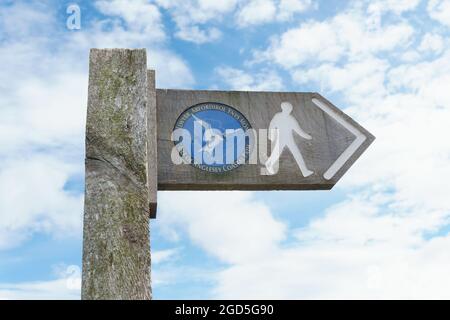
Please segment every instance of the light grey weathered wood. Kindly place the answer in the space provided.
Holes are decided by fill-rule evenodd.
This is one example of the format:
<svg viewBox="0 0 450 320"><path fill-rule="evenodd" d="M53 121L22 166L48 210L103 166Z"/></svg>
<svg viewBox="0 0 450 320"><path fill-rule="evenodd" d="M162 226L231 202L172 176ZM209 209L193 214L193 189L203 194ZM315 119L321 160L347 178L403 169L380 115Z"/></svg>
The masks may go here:
<svg viewBox="0 0 450 320"><path fill-rule="evenodd" d="M370 133L317 93L215 91L177 90L157 89L158 137L158 186L160 190L321 190L331 189L356 160L372 142L374 138ZM298 121L301 127L312 136L313 140L306 140L296 136L296 141L302 151L307 166L316 173L304 179L294 159L288 150L284 151L280 159L280 168L277 174L270 176L260 175L261 165L245 165L226 173L210 173L202 171L188 164L174 165L171 160L171 151L174 145L171 140L171 136L176 120L184 110L196 104L206 102L218 102L226 104L238 110L247 118L254 129L268 129L270 121L275 114L281 111L280 104L285 101L291 102L294 107L292 114ZM324 174L350 144L355 140L355 136L312 102L313 98L318 99L330 107L332 111L356 128L365 135L366 139L340 170L330 179L325 179Z"/></svg>
<svg viewBox="0 0 450 320"><path fill-rule="evenodd" d="M136 50L114 49L102 50L92 49L90 56L89 88L86 139L86 172L84 222L83 253L82 299L151 299L150 278L149 214L148 209L149 203L147 162L147 80L146 53L144 49Z"/></svg>
<svg viewBox="0 0 450 320"><path fill-rule="evenodd" d="M148 92L148 98L147 102L148 108L148 157L148 180L149 196L150 218L156 218L157 206L158 171L157 170L157 120L156 99L155 76L155 70L148 70L147 74Z"/></svg>

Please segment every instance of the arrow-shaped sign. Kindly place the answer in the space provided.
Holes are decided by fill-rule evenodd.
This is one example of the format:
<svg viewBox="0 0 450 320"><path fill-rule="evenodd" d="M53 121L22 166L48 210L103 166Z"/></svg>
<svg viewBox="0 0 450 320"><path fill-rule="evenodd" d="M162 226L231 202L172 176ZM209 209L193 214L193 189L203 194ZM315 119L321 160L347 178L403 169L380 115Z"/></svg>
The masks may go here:
<svg viewBox="0 0 450 320"><path fill-rule="evenodd" d="M213 91L167 90L157 89L156 94L158 121L158 190L302 190L331 189L347 170L373 141L375 137L332 104L317 93Z"/></svg>

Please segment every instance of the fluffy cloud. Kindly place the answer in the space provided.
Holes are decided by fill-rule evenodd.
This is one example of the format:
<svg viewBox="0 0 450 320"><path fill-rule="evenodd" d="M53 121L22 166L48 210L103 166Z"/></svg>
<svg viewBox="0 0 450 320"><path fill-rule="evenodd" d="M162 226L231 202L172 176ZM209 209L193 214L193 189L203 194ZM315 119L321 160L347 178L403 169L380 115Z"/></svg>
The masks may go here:
<svg viewBox="0 0 450 320"><path fill-rule="evenodd" d="M130 31L134 31L139 33L146 37L149 40L161 41L165 39L164 27L161 20L161 14L157 6L145 0L136 0L132 1L122 0L116 0L108 1L103 0L95 2L95 5L104 15L122 18L129 30Z"/></svg>
<svg viewBox="0 0 450 320"><path fill-rule="evenodd" d="M158 87L165 88L190 88L195 82L194 77L187 63L180 57L169 50L163 49L147 50L148 68L152 68L156 70L156 83Z"/></svg>
<svg viewBox="0 0 450 320"><path fill-rule="evenodd" d="M384 194L360 194L328 209L323 217L312 220L310 224L300 230L288 229L285 224L272 218L274 213L269 211L263 202L254 200L251 193L234 194L221 192L211 192L202 194L190 192L183 193L163 192L159 222L166 228L173 228L180 232L186 231L191 240L211 255L228 264L224 269L202 275L215 285L210 297L222 299L339 299L343 298L364 299L389 299L448 298L446 275L446 266L450 261L450 256L445 248L450 242L450 236L436 236L429 240L424 237L424 232L434 230L446 222L438 212L412 211L397 207L394 197ZM158 286L180 281L185 271L171 268L170 272L159 270L155 276ZM286 247L281 240L288 237L293 238ZM198 276L201 270L193 269L188 272ZM180 200L175 204L168 199L175 196Z"/></svg>
<svg viewBox="0 0 450 320"><path fill-rule="evenodd" d="M51 299L60 300L76 300L80 299L81 283L81 272L79 267L75 265L71 265L66 267L65 267L57 272L57 279L53 280L15 283L0 283L0 300L47 300Z"/></svg>
<svg viewBox="0 0 450 320"><path fill-rule="evenodd" d="M419 50L427 52L430 52L434 54L440 54L444 48L444 39L438 34L426 33L423 37L419 47Z"/></svg>
<svg viewBox="0 0 450 320"><path fill-rule="evenodd" d="M312 0L280 0L278 7L278 12L277 19L281 21L285 21L290 19L295 15L293 14L304 12L310 9L315 8L319 5Z"/></svg>
<svg viewBox="0 0 450 320"><path fill-rule="evenodd" d="M222 37L222 32L218 26L226 21L229 27L237 26L241 28L268 23L290 20L295 14L303 12L313 7L315 3L311 0L229 0L222 1L210 0L156 0L155 3L161 8L168 12L177 26L177 30L175 36L183 40L201 44L218 40Z"/></svg>
<svg viewBox="0 0 450 320"><path fill-rule="evenodd" d="M342 245L337 242L320 244L298 245L285 250L279 255L274 255L264 261L233 266L218 274L219 283L216 288L214 297L226 299L245 299L249 297L256 299L417 299L449 299L447 288L449 284L446 268L450 260L445 248L450 244L450 237L441 237L424 243L413 249L399 248L390 244L366 245Z"/></svg>
<svg viewBox="0 0 450 320"><path fill-rule="evenodd" d="M235 264L217 274L218 284L214 292L216 298L295 299L431 299L435 298L444 299L449 297L447 289L446 265L450 262L450 254L444 249L450 242L450 235L441 235L428 239L424 236L448 223L448 217L437 211L421 208L400 208L394 197L374 191L365 195L360 194L327 210L325 216L314 220L303 229L290 231L295 234L297 242L291 243L289 247L274 252L264 260Z"/></svg>
<svg viewBox="0 0 450 320"><path fill-rule="evenodd" d="M80 148L83 142L82 136L84 132L85 114L85 108L87 93L87 76L76 71L72 73L66 70L64 73L51 75L45 80L31 73L22 79L20 85L13 82L8 95L2 110L0 114L4 115L0 123L0 142L2 146L0 153L7 155L16 150L22 150L33 145L46 145L46 148L60 146L65 144Z"/></svg>
<svg viewBox="0 0 450 320"><path fill-rule="evenodd" d="M384 94L384 87L385 73L388 68L387 62L383 60L371 57L357 61L351 62L343 66L336 66L335 64L327 63L323 64L316 68L303 70L302 68L292 70L292 76L295 81L300 84L312 83L319 83L320 91L339 92L346 91L347 96L349 95L355 99L363 96L366 100L368 96Z"/></svg>
<svg viewBox="0 0 450 320"><path fill-rule="evenodd" d="M153 252L152 253L151 257L152 263L152 265L155 265L172 260L178 254L178 250L176 249L168 249L164 250L161 250Z"/></svg>
<svg viewBox="0 0 450 320"><path fill-rule="evenodd" d="M252 0L241 9L237 14L237 21L240 26L245 26L254 24L258 24L269 21L273 20L275 16L276 12L276 6L272 0Z"/></svg>
<svg viewBox="0 0 450 320"><path fill-rule="evenodd" d="M9 17L5 19L0 19L7 38L0 40L0 56L5 63L1 77L0 141L2 147L0 151L0 199L0 249L11 248L19 245L35 233L44 233L56 236L80 236L82 209L82 195L65 189L66 182L73 177L82 175L81 159L84 128L84 111L87 77L79 71L76 63L70 65L70 61L77 61L71 57L66 61L69 65L60 63L61 56L53 51L53 55L48 53L54 43L51 38L42 34L52 34L55 21L55 17L47 12L51 7L49 3L41 3L31 6L18 2L7 7L2 13ZM21 21L19 28L8 27L10 17Z"/></svg>
<svg viewBox="0 0 450 320"><path fill-rule="evenodd" d="M383 13L390 12L397 14L400 14L414 9L417 7L421 0L375 0L375 1L371 0L366 2L369 4L367 9L368 13L373 14L379 14Z"/></svg>
<svg viewBox="0 0 450 320"><path fill-rule="evenodd" d="M165 228L186 231L192 241L210 254L225 262L233 263L247 261L255 261L267 255L268 252L275 252L279 243L285 238L285 225L273 218L268 207L262 203L253 199L251 193L245 192L165 192L160 195L161 209L159 215L159 222ZM178 201L171 201L175 196Z"/></svg>
<svg viewBox="0 0 450 320"><path fill-rule="evenodd" d="M429 0L427 8L428 13L432 19L434 19L438 21L442 24L448 26L450 26L450 1L448 0Z"/></svg>
<svg viewBox="0 0 450 320"><path fill-rule="evenodd" d="M75 174L79 174L80 166L71 165L62 159L55 159L54 157L34 155L26 158L11 159L6 162L2 161L2 167L0 171L0 249L16 246L35 232L50 233L59 236L80 235L82 220L83 197L78 194L74 194L64 189L67 180Z"/></svg>
<svg viewBox="0 0 450 320"><path fill-rule="evenodd" d="M256 60L267 60L272 61L286 68L290 68L307 63L316 62L336 62L343 58L357 59L374 54L385 52L397 48L401 48L409 44L414 32L412 26L405 22L399 22L381 26L373 25L360 8L353 8L332 18L321 22L313 21L305 22L299 27L290 29L279 36L273 37L269 47L265 51L255 53Z"/></svg>
<svg viewBox="0 0 450 320"><path fill-rule="evenodd" d="M252 91L275 91L283 89L283 82L280 76L274 71L264 71L253 74L246 72L242 70L229 67L219 67L214 71L219 75L223 82L225 82L227 86L234 90Z"/></svg>
<svg viewBox="0 0 450 320"><path fill-rule="evenodd" d="M249 0L251 1L244 2L236 14L236 19L238 26L243 27L262 24L267 22L284 21L291 19L296 14L307 10L313 7L313 2L310 0L282 0L278 1L270 0Z"/></svg>
<svg viewBox="0 0 450 320"><path fill-rule="evenodd" d="M224 15L233 11L237 3L237 0L227 0L223 1L207 0L156 0L157 4L168 11L177 25L178 31L176 32L176 36L181 39L199 44L216 40L220 38L221 33L217 28L203 25L209 22L215 23L213 22L221 21Z"/></svg>

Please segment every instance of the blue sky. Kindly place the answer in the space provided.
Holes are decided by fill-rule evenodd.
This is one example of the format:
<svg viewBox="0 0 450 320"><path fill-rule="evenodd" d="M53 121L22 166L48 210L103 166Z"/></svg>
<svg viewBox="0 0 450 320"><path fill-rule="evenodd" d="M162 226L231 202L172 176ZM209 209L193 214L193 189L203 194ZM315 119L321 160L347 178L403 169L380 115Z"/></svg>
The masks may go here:
<svg viewBox="0 0 450 320"><path fill-rule="evenodd" d="M150 223L153 258L153 292L156 299L181 298L450 298L449 254L450 180L450 90L450 0L375 0L371 1L269 0L213 0L52 1L6 1L0 3L0 231L0 299L19 298L79 298L84 176L84 132L87 96L88 54L91 47L147 48L148 65L156 69L158 88L175 88L291 91L319 91L375 135L377 140L332 191L300 192L160 192L158 218ZM81 8L81 30L68 30L66 9L72 3Z"/></svg>

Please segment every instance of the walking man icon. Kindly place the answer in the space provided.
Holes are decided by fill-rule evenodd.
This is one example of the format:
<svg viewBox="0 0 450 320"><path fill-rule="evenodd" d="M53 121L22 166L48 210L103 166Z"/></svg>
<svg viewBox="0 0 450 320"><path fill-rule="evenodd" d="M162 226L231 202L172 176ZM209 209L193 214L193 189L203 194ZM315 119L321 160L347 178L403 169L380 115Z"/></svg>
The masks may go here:
<svg viewBox="0 0 450 320"><path fill-rule="evenodd" d="M312 138L309 134L302 130L296 119L291 114L293 107L291 103L287 102L282 102L281 105L282 112L275 114L269 125L269 138L272 142L272 152L265 164L268 173L271 175L275 174L278 170L278 162L282 152L286 147L289 149L298 165L303 176L307 177L313 174L314 172L308 169L300 151L294 139L294 132L301 136L303 139L311 140Z"/></svg>

